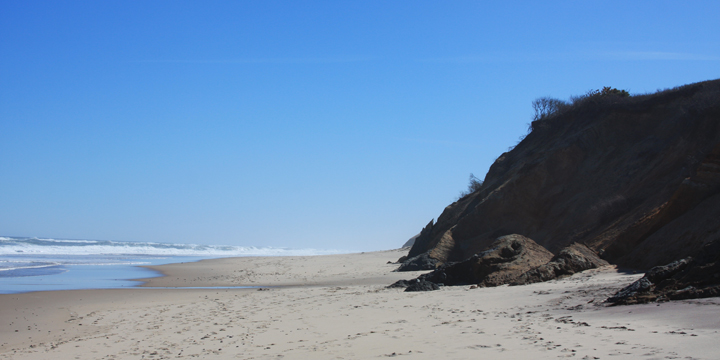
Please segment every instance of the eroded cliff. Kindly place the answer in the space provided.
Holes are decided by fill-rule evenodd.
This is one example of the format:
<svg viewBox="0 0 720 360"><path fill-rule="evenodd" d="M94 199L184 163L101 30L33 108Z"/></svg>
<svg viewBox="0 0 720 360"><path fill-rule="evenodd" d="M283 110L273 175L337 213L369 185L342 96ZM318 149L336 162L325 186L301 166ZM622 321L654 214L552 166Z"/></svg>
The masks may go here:
<svg viewBox="0 0 720 360"><path fill-rule="evenodd" d="M533 122L531 132L512 150L501 155L490 168L480 189L460 199L446 208L435 222L431 222L419 235L409 253L410 258L425 253L441 264L466 260L485 250L499 237L512 234L528 237L554 254L574 243L584 244L612 263L639 269L646 269L692 255L705 245L718 240L720 233L718 222L720 182L720 79L685 86L655 94L629 97L610 96L590 98L555 115Z"/></svg>

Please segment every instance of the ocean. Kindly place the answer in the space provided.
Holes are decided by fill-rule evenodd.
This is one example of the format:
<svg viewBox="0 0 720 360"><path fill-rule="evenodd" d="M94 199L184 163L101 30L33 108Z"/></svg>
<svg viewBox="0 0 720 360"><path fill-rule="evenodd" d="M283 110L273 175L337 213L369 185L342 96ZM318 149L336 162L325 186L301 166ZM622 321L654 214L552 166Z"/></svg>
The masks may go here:
<svg viewBox="0 0 720 360"><path fill-rule="evenodd" d="M135 287L141 283L132 279L160 276L157 272L138 266L198 261L203 259L246 256L281 256L334 254L343 252L335 250L295 249L264 247L249 247L217 245L178 244L147 242L133 242L117 241L0 236L0 294L55 290L100 289Z"/></svg>

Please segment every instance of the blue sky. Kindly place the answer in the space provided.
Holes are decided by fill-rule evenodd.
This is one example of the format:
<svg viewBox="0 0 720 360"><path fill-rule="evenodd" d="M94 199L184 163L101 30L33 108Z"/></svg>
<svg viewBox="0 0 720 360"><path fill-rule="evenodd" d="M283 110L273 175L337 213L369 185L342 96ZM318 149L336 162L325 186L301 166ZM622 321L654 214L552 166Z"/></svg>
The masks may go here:
<svg viewBox="0 0 720 360"><path fill-rule="evenodd" d="M458 197L472 172L482 179L493 161L524 134L532 114L531 101L543 95L565 99L606 85L641 93L720 77L720 2L620 1L511 2L345 1L2 1L0 6L0 235L360 250L397 248Z"/></svg>

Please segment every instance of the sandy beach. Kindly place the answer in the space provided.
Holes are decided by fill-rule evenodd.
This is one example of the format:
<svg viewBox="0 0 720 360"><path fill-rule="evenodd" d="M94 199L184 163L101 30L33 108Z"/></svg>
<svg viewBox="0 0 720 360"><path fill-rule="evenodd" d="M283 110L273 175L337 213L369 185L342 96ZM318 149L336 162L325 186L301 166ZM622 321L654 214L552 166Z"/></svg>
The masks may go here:
<svg viewBox="0 0 720 360"><path fill-rule="evenodd" d="M166 276L146 280L145 288L42 292L0 295L0 359L177 359L188 358L247 359L357 359L395 357L425 359L435 358L542 359L567 358L588 359L717 359L720 348L720 298L654 304L610 307L601 304L606 297L643 275L619 272L614 266L592 270L564 279L525 286L488 288L445 287L438 291L407 293L399 289L384 288L396 280L413 278L420 273L395 273L393 262L406 253L403 249L370 253L305 257L253 257L207 260L194 263L164 265L154 268ZM232 286L254 286L250 288L224 288ZM210 286L223 288L199 289Z"/></svg>

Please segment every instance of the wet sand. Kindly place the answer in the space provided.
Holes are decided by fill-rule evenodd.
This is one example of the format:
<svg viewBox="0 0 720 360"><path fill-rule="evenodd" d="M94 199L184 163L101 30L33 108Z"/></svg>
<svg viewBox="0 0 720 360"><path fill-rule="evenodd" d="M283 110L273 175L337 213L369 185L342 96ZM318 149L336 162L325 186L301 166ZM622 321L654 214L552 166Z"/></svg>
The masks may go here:
<svg viewBox="0 0 720 360"><path fill-rule="evenodd" d="M410 293L384 287L399 279L410 279L420 273L392 273L396 265L388 264L407 252L400 250L367 253L308 257L261 257L205 260L195 263L165 265L154 268L167 276L149 279L144 289L61 291L0 295L0 359L174 359L179 358L260 359L282 358L345 359L397 357L423 359L430 358L464 359L478 357L494 359L551 359L567 357L580 359L671 358L715 359L720 349L720 298L618 307L605 307L601 301L642 274L624 274L611 267L588 271L565 279L526 286L489 288L445 287L439 291ZM196 289L203 286L255 286L248 289Z"/></svg>

